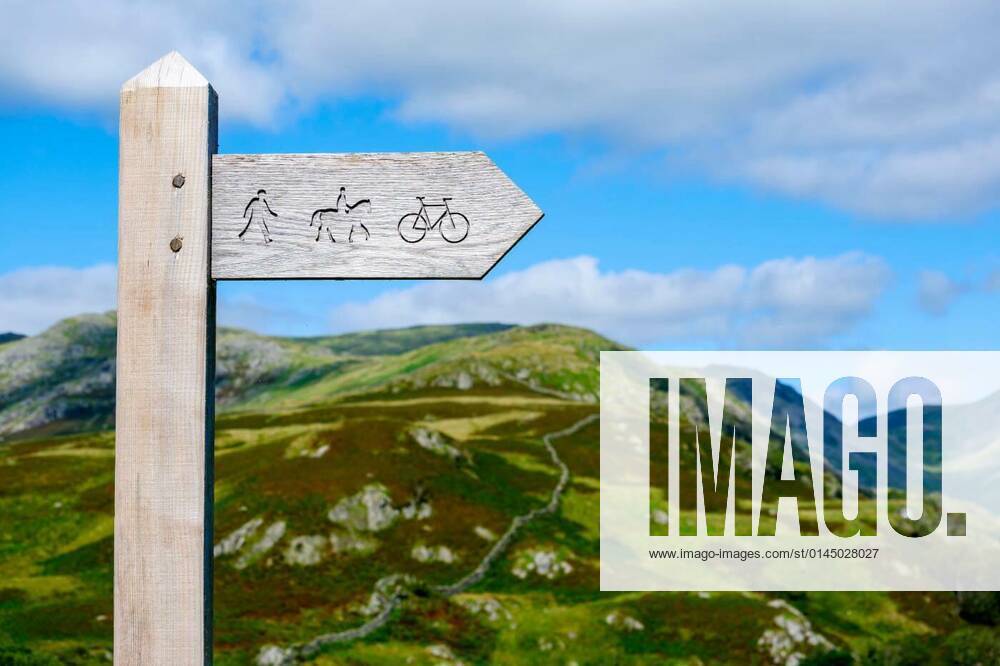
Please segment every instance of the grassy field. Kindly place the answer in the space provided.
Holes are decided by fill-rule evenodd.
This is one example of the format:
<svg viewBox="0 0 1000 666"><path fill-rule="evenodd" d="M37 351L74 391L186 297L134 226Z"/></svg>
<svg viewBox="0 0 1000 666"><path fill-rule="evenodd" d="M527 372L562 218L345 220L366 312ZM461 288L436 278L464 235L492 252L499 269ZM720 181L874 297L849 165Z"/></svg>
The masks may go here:
<svg viewBox="0 0 1000 666"><path fill-rule="evenodd" d="M314 664L852 664L997 663L997 628L964 620L953 594L788 594L694 593L610 594L598 591L599 432L596 422L551 442L572 475L557 510L525 523L480 581L458 594L442 595L437 590L464 577L492 550L514 519L546 506L560 474L542 439L597 413L595 349L609 343L570 328L491 330L411 345L395 335L392 348L365 337L366 355L326 341L298 342L291 366L241 390L231 380L231 403L217 418L215 537L215 657L218 664L280 663L281 656L318 638L366 626L398 595L385 623L361 639L331 642L307 657ZM108 664L112 642L113 434L105 429L73 434L49 434L44 428L0 444L0 664ZM339 371L303 373L303 368L339 367Z"/></svg>

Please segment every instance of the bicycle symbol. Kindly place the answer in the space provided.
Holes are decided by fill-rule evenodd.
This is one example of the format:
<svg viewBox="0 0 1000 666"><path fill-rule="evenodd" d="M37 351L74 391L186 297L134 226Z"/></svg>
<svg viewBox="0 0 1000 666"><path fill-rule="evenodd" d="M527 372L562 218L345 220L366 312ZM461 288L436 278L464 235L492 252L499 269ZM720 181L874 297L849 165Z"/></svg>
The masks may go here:
<svg viewBox="0 0 1000 666"><path fill-rule="evenodd" d="M452 212L448 204L452 197L442 197L443 204L428 204L424 202L425 197L417 196L421 204L419 212L403 215L398 224L398 231L401 238L407 243L417 243L425 238L427 231L432 230L437 227L443 239L449 243L459 243L467 237L470 227L469 221L464 214ZM431 224L427 208L445 208L435 222Z"/></svg>

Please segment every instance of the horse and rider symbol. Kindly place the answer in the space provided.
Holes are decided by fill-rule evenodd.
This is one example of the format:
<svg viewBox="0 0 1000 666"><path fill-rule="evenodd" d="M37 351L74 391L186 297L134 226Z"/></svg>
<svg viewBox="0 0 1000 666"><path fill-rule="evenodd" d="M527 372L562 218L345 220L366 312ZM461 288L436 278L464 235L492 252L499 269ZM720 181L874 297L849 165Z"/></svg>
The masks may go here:
<svg viewBox="0 0 1000 666"><path fill-rule="evenodd" d="M419 210L402 216L397 225L397 231L401 239L409 244L418 243L426 237L427 232L437 229L444 241L453 244L461 243L469 234L470 224L465 214L452 211L448 203L453 197L442 197L442 203L425 203L425 196L417 196L420 206ZM332 225L342 222L351 222L347 237L347 243L353 243L356 236L366 241L371 238L371 233L360 216L364 213L371 214L372 206L370 198L362 198L351 203L348 199L345 187L341 187L335 206L316 209L310 217L310 227L316 227L316 241L321 240L324 229L330 242L337 243ZM243 218L247 222L238 236L241 240L255 222L263 237L265 246L273 241L267 223L267 217L280 217L270 208L266 190L260 189L245 207ZM429 209L443 209L432 223Z"/></svg>
<svg viewBox="0 0 1000 666"><path fill-rule="evenodd" d="M324 226L324 215L342 213L346 217L354 210L361 207L367 208L367 212L371 213L371 201L367 198L357 200L353 204L348 202L345 187L341 187L337 202L333 208L320 208L313 212L310 223L310 227L315 225L317 229L316 241L319 242ZM364 240L370 240L370 232L363 222L358 220L357 225L353 221L359 216L355 215L351 222L348 238L348 243L353 243L355 227L359 226L364 233ZM330 241L336 243L330 224L326 223L325 227Z"/></svg>

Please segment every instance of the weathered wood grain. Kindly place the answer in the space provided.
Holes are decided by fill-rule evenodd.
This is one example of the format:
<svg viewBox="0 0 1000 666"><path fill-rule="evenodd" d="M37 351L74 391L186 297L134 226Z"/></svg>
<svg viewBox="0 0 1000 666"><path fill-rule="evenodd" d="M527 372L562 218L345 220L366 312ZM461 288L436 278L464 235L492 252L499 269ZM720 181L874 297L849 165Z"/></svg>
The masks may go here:
<svg viewBox="0 0 1000 666"><path fill-rule="evenodd" d="M216 96L206 80L180 56L173 52L125 84L121 92L115 510L114 657L116 665L192 665L210 662L211 569L204 555L210 548L210 472L213 434L214 287L209 277L211 155L217 146ZM185 178L181 188L173 183L179 173Z"/></svg>
<svg viewBox="0 0 1000 666"><path fill-rule="evenodd" d="M212 274L215 279L325 278L482 278L541 217L540 209L482 152L408 153L216 155L213 160ZM402 215L420 211L419 195L429 204L442 204L442 197L451 197L450 210L468 218L469 234L458 243L447 243L438 229L429 229L422 241L407 243L397 229ZM429 222L434 223L444 208L428 208ZM344 208L366 198L371 204L356 206L348 214ZM319 221L313 215L324 208Z"/></svg>

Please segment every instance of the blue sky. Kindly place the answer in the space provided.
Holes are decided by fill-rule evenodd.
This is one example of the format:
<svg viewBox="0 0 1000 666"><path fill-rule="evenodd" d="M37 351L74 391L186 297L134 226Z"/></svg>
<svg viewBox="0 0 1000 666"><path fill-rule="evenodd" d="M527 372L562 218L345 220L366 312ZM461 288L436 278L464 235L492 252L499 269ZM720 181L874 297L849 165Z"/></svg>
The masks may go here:
<svg viewBox="0 0 1000 666"><path fill-rule="evenodd" d="M117 88L126 79L175 46L215 84L221 98L220 152L319 152L484 149L545 211L546 217L483 283L221 283L220 320L270 333L303 335L438 321L496 320L523 323L551 320L588 326L630 344L666 348L993 348L1000 294L1000 157L1000 69L986 20L998 18L988 3L957 3L948 11L913 2L908 16L849 3L851 11L774 10L771 3L721 26L716 11L692 5L680 13L639 2L622 17L603 4L556 3L544 10L514 2L505 10L431 2L428 16L405 11L377 38L360 27L379 14L379 3L333 17L321 3L302 2L280 16L261 4L235 19L221 10L193 18L166 3L140 21L129 4L108 3L105 25L71 2L53 18L24 5L12 11L14 43L0 50L0 138L9 157L0 166L5 203L0 250L0 328L35 333L64 315L112 307L117 205ZM457 50L424 41L439 14L451 22ZM45 33L64 46L46 50L34 43ZM756 40L738 27L751 17ZM839 29L853 36L829 39Z"/></svg>

